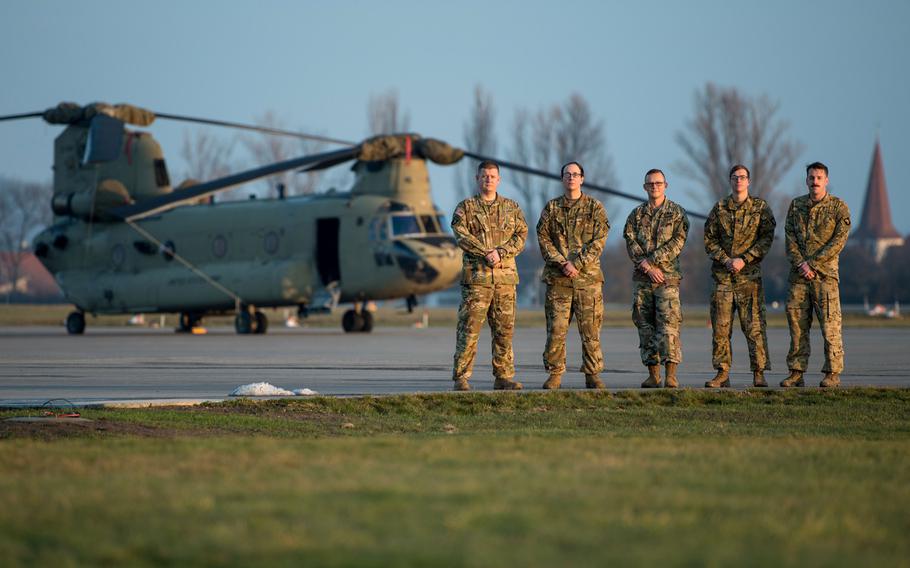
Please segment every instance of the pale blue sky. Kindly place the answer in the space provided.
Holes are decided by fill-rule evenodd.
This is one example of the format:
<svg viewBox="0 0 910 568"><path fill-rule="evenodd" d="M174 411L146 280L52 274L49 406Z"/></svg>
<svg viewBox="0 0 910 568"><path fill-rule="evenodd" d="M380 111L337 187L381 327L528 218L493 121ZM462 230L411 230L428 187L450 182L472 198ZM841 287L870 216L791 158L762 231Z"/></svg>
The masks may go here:
<svg viewBox="0 0 910 568"><path fill-rule="evenodd" d="M474 86L479 83L494 95L502 158L514 110L562 102L574 91L586 97L605 126L619 189L638 193L643 172L653 166L667 169L671 197L691 206L683 191L693 185L674 173L673 165L683 154L672 138L691 116L693 93L709 81L754 95L766 94L781 104L780 116L792 123L790 133L807 148L780 188L787 194L802 190L803 164L820 159L831 167L831 190L846 199L856 220L859 216L876 132L880 133L895 225L904 233L910 232L910 202L899 167L910 155L909 2L905 0L768 2L694 1L591 2L403 2L198 1L117 2L7 1L0 19L0 115L41 110L63 100L129 102L160 111L246 122L270 109L292 126L350 140L366 135L366 108L370 95L397 89L414 131L460 144ZM0 124L0 174L32 180L49 179L53 138L60 129L35 120ZM189 126L159 121L151 129L163 146L175 180L184 167L179 157L181 135ZM452 168L432 167L435 201L449 211L455 204ZM630 205L618 204L612 208L623 219Z"/></svg>

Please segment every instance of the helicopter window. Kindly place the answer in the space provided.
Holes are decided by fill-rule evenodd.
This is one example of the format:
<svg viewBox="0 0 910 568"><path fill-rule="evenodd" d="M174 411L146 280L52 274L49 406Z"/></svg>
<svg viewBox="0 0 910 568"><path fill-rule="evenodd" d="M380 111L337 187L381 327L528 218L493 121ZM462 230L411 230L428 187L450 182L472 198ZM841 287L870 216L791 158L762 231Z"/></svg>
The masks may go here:
<svg viewBox="0 0 910 568"><path fill-rule="evenodd" d="M435 219L432 215L424 215L420 218L426 233L439 233L440 231Z"/></svg>
<svg viewBox="0 0 910 568"><path fill-rule="evenodd" d="M170 181L165 162L163 159L156 159L154 162L154 168L156 184L159 187L170 186Z"/></svg>
<svg viewBox="0 0 910 568"><path fill-rule="evenodd" d="M436 216L436 219L440 228L440 233L448 233L450 226L447 221L444 215L440 214Z"/></svg>
<svg viewBox="0 0 910 568"><path fill-rule="evenodd" d="M278 251L279 245L279 239L278 235L274 232L270 232L265 235L264 241L264 245L265 251L269 254L274 254Z"/></svg>
<svg viewBox="0 0 910 568"><path fill-rule="evenodd" d="M422 234L422 230L416 217L412 215L394 215L390 217L391 221L392 231L392 236L401 236L415 234Z"/></svg>
<svg viewBox="0 0 910 568"><path fill-rule="evenodd" d="M122 244L118 244L113 247L111 253L111 257L112 263L114 267L118 268L122 266L125 260L126 256L126 250Z"/></svg>
<svg viewBox="0 0 910 568"><path fill-rule="evenodd" d="M212 253L215 257L220 258L224 257L226 255L228 243L225 237L219 235L215 237L212 243Z"/></svg>

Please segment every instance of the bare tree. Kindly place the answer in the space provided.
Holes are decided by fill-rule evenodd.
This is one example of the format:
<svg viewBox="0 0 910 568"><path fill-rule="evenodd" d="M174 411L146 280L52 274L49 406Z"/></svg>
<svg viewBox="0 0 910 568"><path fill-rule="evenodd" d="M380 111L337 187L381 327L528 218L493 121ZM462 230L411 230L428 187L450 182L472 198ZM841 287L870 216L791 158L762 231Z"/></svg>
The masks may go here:
<svg viewBox="0 0 910 568"><path fill-rule="evenodd" d="M410 118L408 113L401 110L398 93L396 89L391 89L383 94L370 96L368 107L368 119L370 134L375 135L405 132L409 129Z"/></svg>
<svg viewBox="0 0 910 568"><path fill-rule="evenodd" d="M232 169L230 161L234 145L233 140L229 142L215 136L208 130L197 130L191 135L188 131L184 131L181 149L181 155L187 166L185 178L191 179L202 182L226 176L231 173Z"/></svg>
<svg viewBox="0 0 910 568"><path fill-rule="evenodd" d="M257 165L264 165L290 159L295 157L319 152L324 147L323 143L311 140L301 140L288 137L269 134L242 137L243 143ZM261 183L265 185L268 196L275 197L279 196L279 186L284 186L287 195L300 195L314 193L321 175L320 171L301 174L292 170L263 179ZM256 120L256 124L268 128L287 129L286 125L272 111L268 111Z"/></svg>
<svg viewBox="0 0 910 568"><path fill-rule="evenodd" d="M492 95L484 90L481 86L477 85L474 91L474 101L468 121L463 125L464 144L466 149L472 152L483 155L492 155L496 153L497 143L494 130L495 122L495 112ZM464 197L468 197L475 193L477 187L475 180L476 170L478 162L472 159L465 159L461 167L463 171L461 183L461 193Z"/></svg>
<svg viewBox="0 0 910 568"><path fill-rule="evenodd" d="M586 179L605 185L612 185L614 179L612 161L607 151L603 121L595 118L586 99L575 92L562 104L556 104L533 113L523 109L516 111L513 123L510 160L553 173L558 171L561 165L569 161L579 161L585 169ZM528 174L513 173L512 180L528 212L538 211L547 200L558 194L558 183L551 180L544 180Z"/></svg>
<svg viewBox="0 0 910 568"><path fill-rule="evenodd" d="M733 164L742 163L751 169L750 193L772 201L778 184L803 150L802 144L787 137L788 122L778 117L779 104L773 102L765 95L753 98L741 93L735 88L722 88L709 83L695 94L695 117L687 123L685 131L677 133L675 139L685 153L687 161L675 164L681 174L697 183L701 190L689 193L707 207L729 194L728 171Z"/></svg>
<svg viewBox="0 0 910 568"><path fill-rule="evenodd" d="M52 220L52 214L50 204L52 193L51 183L34 183L2 177L0 181L0 248L7 253L0 256L0 279L11 284L5 298L8 304L20 278L20 269L29 245L28 239Z"/></svg>

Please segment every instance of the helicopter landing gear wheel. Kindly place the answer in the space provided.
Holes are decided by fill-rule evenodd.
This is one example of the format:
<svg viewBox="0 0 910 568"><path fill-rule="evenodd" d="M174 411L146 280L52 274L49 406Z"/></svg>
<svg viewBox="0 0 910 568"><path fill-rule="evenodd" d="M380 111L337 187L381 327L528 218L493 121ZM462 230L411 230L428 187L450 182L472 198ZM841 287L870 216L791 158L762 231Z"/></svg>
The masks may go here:
<svg viewBox="0 0 910 568"><path fill-rule="evenodd" d="M342 321L342 327L345 332L349 333L362 331L364 323L364 319L361 313L359 313L354 310L348 310L343 314Z"/></svg>
<svg viewBox="0 0 910 568"><path fill-rule="evenodd" d="M345 332L349 333L358 332L363 332L368 333L373 329L374 319L372 313L365 310L357 311L352 309L345 312L342 318L342 326Z"/></svg>
<svg viewBox="0 0 910 568"><path fill-rule="evenodd" d="M68 334L75 335L83 334L85 329L85 318L83 312L75 311L69 314L65 320L65 324Z"/></svg>
<svg viewBox="0 0 910 568"><path fill-rule="evenodd" d="M249 334L252 332L253 324L253 319L248 311L241 311L235 318L235 330L237 334Z"/></svg>
<svg viewBox="0 0 910 568"><path fill-rule="evenodd" d="M266 334L268 327L268 320L265 314L260 311L256 311L253 316L253 320L254 326L253 333L258 334Z"/></svg>
<svg viewBox="0 0 910 568"><path fill-rule="evenodd" d="M366 333L372 332L374 320L373 315L370 311L363 310L360 314L363 320L363 324L360 331Z"/></svg>

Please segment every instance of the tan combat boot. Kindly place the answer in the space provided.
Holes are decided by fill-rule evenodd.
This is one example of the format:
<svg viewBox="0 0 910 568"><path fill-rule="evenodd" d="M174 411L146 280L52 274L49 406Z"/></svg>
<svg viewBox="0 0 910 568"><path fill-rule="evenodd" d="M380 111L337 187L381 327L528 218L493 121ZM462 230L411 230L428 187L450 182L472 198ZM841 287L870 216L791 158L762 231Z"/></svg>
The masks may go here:
<svg viewBox="0 0 910 568"><path fill-rule="evenodd" d="M804 385L803 372L795 369L790 369L790 375L780 383L780 386L785 388L796 387L803 387Z"/></svg>
<svg viewBox="0 0 910 568"><path fill-rule="evenodd" d="M598 376L597 374L587 375L586 373L585 378L585 382L586 388L591 389L605 389L605 386L603 382Z"/></svg>
<svg viewBox="0 0 910 568"><path fill-rule="evenodd" d="M718 369L716 374L714 378L710 380L705 382L705 388L729 388L731 385L728 370Z"/></svg>
<svg viewBox="0 0 910 568"><path fill-rule="evenodd" d="M558 390L561 386L561 374L550 374L548 378L542 386L543 389L548 390Z"/></svg>
<svg viewBox="0 0 910 568"><path fill-rule="evenodd" d="M753 371L753 387L764 388L768 387L768 383L766 381L764 377L763 371Z"/></svg>
<svg viewBox="0 0 910 568"><path fill-rule="evenodd" d="M676 375L676 371L678 364L672 362L668 362L665 366L666 373L665 378L665 388L678 388L679 384Z"/></svg>
<svg viewBox="0 0 910 568"><path fill-rule="evenodd" d="M648 365L649 377L645 381L641 383L641 388L657 388L661 386L660 367L659 365Z"/></svg>
<svg viewBox="0 0 910 568"><path fill-rule="evenodd" d="M522 383L510 379L502 378L495 378L493 386L494 390L522 390L523 386Z"/></svg>
<svg viewBox="0 0 910 568"><path fill-rule="evenodd" d="M456 391L469 391L471 388L469 384L467 379L463 378L458 379L454 379L454 383L453 390Z"/></svg>
<svg viewBox="0 0 910 568"><path fill-rule="evenodd" d="M840 385L840 381L838 373L826 373L824 377L820 383L820 387L825 388L831 388L836 387Z"/></svg>

